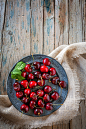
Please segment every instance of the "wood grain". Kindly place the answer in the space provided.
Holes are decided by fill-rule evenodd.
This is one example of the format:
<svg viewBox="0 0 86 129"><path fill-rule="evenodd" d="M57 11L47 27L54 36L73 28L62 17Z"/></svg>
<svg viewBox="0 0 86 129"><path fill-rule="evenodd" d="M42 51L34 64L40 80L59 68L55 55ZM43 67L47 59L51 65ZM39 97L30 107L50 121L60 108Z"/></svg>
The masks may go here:
<svg viewBox="0 0 86 129"><path fill-rule="evenodd" d="M49 1L45 0L44 5L44 47L43 52L44 50L43 54L48 55L53 49L54 51L54 1L52 0L47 0Z"/></svg>
<svg viewBox="0 0 86 129"><path fill-rule="evenodd" d="M68 44L68 0L55 0L55 48L59 46L60 45L64 44Z"/></svg>
<svg viewBox="0 0 86 129"><path fill-rule="evenodd" d="M11 0L7 1L6 10L6 14L3 33L3 37L2 54L2 69L1 74L2 72L1 76L2 82L1 88L2 94L6 93L6 80L9 72L14 64L20 59L28 55L30 55L30 12L31 14L30 9L30 5L29 0L27 1L19 1L21 0L17 1L18 0L14 1Z"/></svg>
<svg viewBox="0 0 86 129"><path fill-rule="evenodd" d="M42 54L43 42L43 6L40 6L40 4L41 0L32 0L31 3L31 54L38 54L38 53Z"/></svg>

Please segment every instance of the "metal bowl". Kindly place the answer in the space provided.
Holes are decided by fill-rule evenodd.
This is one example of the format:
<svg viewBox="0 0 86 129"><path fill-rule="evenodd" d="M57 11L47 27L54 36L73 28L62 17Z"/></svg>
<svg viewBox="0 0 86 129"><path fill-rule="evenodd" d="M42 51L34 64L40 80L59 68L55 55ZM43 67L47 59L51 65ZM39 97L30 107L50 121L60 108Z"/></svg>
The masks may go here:
<svg viewBox="0 0 86 129"><path fill-rule="evenodd" d="M64 69L59 62L52 58L48 56L40 54L35 54L34 56L33 54L34 60L35 63L35 61L43 63L42 62L44 58L50 58L48 59L52 61L51 62L50 66L47 67L51 68L49 67L53 67L55 68L57 73L56 72L57 76L59 76L60 80L61 80L65 81L67 85L66 88L63 88L62 93L58 100L51 102L54 104L63 104L67 96L68 92L68 79L66 73ZM11 72L14 68L17 63L21 61L22 61L27 64L27 62L30 63L32 63L33 61L32 55L25 57L17 62L13 67L10 72L7 79L7 93L11 102L16 109L21 112L22 112L20 109L20 108L23 103L17 99L16 94L16 92L13 88L13 84L15 83L15 79L12 79L11 76ZM60 105L53 105L53 110L49 111L47 111L44 107L43 110L43 114L42 114L39 116L34 115L34 114L33 110L29 108L29 110L26 114L25 112L24 114L35 117L45 116L50 114L57 110L62 106ZM53 88L51 89L56 89L56 90L60 95L61 91L61 87L60 89L59 85L55 85L50 82L48 81L50 80L46 80L45 83L45 85L49 85ZM41 88L43 88L42 86ZM34 88L33 90L35 90Z"/></svg>

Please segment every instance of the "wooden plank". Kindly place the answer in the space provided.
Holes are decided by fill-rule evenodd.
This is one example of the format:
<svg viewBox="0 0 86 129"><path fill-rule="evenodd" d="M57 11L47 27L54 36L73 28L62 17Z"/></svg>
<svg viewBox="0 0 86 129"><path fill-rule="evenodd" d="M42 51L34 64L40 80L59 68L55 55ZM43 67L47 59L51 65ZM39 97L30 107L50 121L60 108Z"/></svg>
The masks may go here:
<svg viewBox="0 0 86 129"><path fill-rule="evenodd" d="M40 7L39 4L40 6L40 1L42 0L32 0L31 3L31 54L39 54L37 53L42 54L43 42L43 6Z"/></svg>
<svg viewBox="0 0 86 129"><path fill-rule="evenodd" d="M70 1L69 2L69 44L74 43L78 42L77 41L77 22L75 21L77 21L76 17L77 17L76 13L77 15L76 10L76 4L77 4L76 0L72 0Z"/></svg>
<svg viewBox="0 0 86 129"><path fill-rule="evenodd" d="M86 127L86 111L85 113L86 110L85 103L84 99L80 104L81 114L81 129L85 129Z"/></svg>
<svg viewBox="0 0 86 129"><path fill-rule="evenodd" d="M82 14L82 7L81 9L82 5L82 1L78 0L76 0L76 22L77 26L76 27L77 31L76 34L77 38L77 42L82 42L82 25L83 21Z"/></svg>
<svg viewBox="0 0 86 129"><path fill-rule="evenodd" d="M0 73L1 75L2 63L1 64L2 56L2 51L3 37L3 29L4 25L3 27L4 23L5 18L4 20L5 10L5 5L6 1L4 0L2 1L0 1ZM0 85L0 93L1 95L2 88ZM1 86L1 82L0 80L0 84Z"/></svg>
<svg viewBox="0 0 86 129"><path fill-rule="evenodd" d="M53 129L58 129L57 126L58 125L53 125Z"/></svg>
<svg viewBox="0 0 86 129"><path fill-rule="evenodd" d="M55 48L59 46L60 45L64 44L68 44L68 28L69 30L68 25L68 0L55 0Z"/></svg>
<svg viewBox="0 0 86 129"><path fill-rule="evenodd" d="M45 51L42 53L48 55L53 49L54 51L54 4L53 0L47 0L49 1L45 0L44 5L44 47L43 51Z"/></svg>
<svg viewBox="0 0 86 129"><path fill-rule="evenodd" d="M69 1L69 44L77 42L83 41L83 33L82 30L83 32L82 27L83 27L82 24L83 20L82 15L82 7L83 1L77 0L73 0ZM73 119L70 121L70 128L73 129L82 129L82 123L81 125L82 121L82 115L79 115L77 116Z"/></svg>
<svg viewBox="0 0 86 129"><path fill-rule="evenodd" d="M84 26L85 32L84 30L85 35L84 33L85 41L86 43L86 2L85 0L84 9Z"/></svg>
<svg viewBox="0 0 86 129"><path fill-rule="evenodd" d="M82 16L82 40L84 43L85 39L85 29L86 31L85 26L86 28L85 23L86 23L85 20L85 10L86 8L85 4L85 0L80 1L82 2L81 10Z"/></svg>
<svg viewBox="0 0 86 129"><path fill-rule="evenodd" d="M30 2L29 0L23 1L18 0L14 1L11 0L7 1L6 10L5 24L4 26L3 37L2 54L2 71L1 78L2 82L0 83L2 83L1 88L2 86L1 92L2 90L2 94L6 94L6 82L8 74L14 63L18 62L17 61L25 56L30 55Z"/></svg>

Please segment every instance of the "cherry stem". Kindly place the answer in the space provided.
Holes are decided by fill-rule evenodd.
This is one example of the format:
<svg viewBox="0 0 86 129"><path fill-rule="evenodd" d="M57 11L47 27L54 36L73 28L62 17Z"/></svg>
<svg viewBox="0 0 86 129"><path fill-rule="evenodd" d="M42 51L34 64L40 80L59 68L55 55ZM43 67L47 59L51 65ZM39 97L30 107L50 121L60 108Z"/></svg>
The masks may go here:
<svg viewBox="0 0 86 129"><path fill-rule="evenodd" d="M61 87L61 91L59 97L60 97L62 93L62 89L64 89L60 86L62 85L58 85Z"/></svg>
<svg viewBox="0 0 86 129"><path fill-rule="evenodd" d="M28 62L25 63L30 64Z"/></svg>
<svg viewBox="0 0 86 129"><path fill-rule="evenodd" d="M64 105L62 104L50 104L53 105Z"/></svg>
<svg viewBox="0 0 86 129"><path fill-rule="evenodd" d="M25 94L26 96L27 99L27 94Z"/></svg>
<svg viewBox="0 0 86 129"><path fill-rule="evenodd" d="M22 73L24 70L25 69L22 69Z"/></svg>
<svg viewBox="0 0 86 129"><path fill-rule="evenodd" d="M21 116L22 118L23 111L21 112Z"/></svg>
<svg viewBox="0 0 86 129"><path fill-rule="evenodd" d="M37 114L40 116L40 113Z"/></svg>
<svg viewBox="0 0 86 129"><path fill-rule="evenodd" d="M51 82L51 79L50 81L51 78L49 78L49 82Z"/></svg>
<svg viewBox="0 0 86 129"><path fill-rule="evenodd" d="M17 100L21 101L18 97Z"/></svg>
<svg viewBox="0 0 86 129"><path fill-rule="evenodd" d="M53 60L54 59L50 59L49 61Z"/></svg>
<svg viewBox="0 0 86 129"><path fill-rule="evenodd" d="M62 86L61 88L60 97L62 93L62 88L63 90Z"/></svg>
<svg viewBox="0 0 86 129"><path fill-rule="evenodd" d="M43 99L43 104L44 102L44 101L43 97L38 96L40 97L39 98Z"/></svg>
<svg viewBox="0 0 86 129"><path fill-rule="evenodd" d="M36 86L36 88L39 88L41 86Z"/></svg>

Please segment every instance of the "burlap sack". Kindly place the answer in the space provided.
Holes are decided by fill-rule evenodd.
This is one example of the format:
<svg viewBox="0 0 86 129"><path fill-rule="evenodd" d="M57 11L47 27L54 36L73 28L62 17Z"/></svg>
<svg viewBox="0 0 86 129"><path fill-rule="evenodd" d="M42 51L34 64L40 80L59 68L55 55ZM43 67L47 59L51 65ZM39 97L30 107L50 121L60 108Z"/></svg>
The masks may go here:
<svg viewBox="0 0 86 129"><path fill-rule="evenodd" d="M86 46L86 42L80 42L82 43L77 43L69 45L62 45L51 52L49 55L50 56L56 59L64 68L66 72L67 73L69 86L68 95L64 103L58 110L51 114L47 116L41 117L40 118L28 116L20 113L11 103L7 95L1 95L0 98L0 129L20 129L27 129L40 127L50 125L52 125L52 123L57 123L57 124L62 121L68 121L77 115L78 115L79 111L78 111L80 100L85 98L84 97L86 84Z"/></svg>

